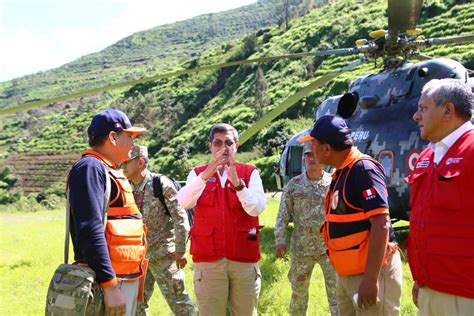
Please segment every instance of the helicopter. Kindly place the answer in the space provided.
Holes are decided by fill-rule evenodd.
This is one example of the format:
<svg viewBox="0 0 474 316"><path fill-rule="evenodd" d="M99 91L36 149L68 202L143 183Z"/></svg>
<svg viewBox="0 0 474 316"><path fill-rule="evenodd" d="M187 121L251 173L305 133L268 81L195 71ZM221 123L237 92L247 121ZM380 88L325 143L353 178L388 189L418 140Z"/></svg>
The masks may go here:
<svg viewBox="0 0 474 316"><path fill-rule="evenodd" d="M357 40L354 47L332 49L246 59L184 69L77 92L67 95L34 101L6 108L0 108L0 115L13 113L101 92L113 90L170 77L186 75L228 67L277 61L283 59L357 54L361 57L356 61L338 70L328 73L313 80L306 86L285 99L241 134L239 140L241 146L261 130L266 125L299 101L338 76L370 61L383 60L381 71L361 77L352 82L346 94L331 97L318 106L315 112L315 118L327 114L334 114L345 118L352 129L354 142L362 152L372 155L385 166L388 187L391 216L396 219L408 219L408 187L402 179L412 170L418 155L426 144L419 137L419 133L416 123L410 118L415 111L422 87L428 81L435 78L456 78L465 82L470 82L469 71L458 62L448 59L434 59L419 52L421 48L442 44L460 43L474 41L474 34L444 38L424 38L421 30L416 28L416 22L420 17L423 0L387 0L388 30L377 30L369 33L370 39ZM287 144L283 153L277 178L282 184L303 171L301 144L296 142L297 134ZM410 63L409 59L418 59L423 61L416 63Z"/></svg>
<svg viewBox="0 0 474 316"><path fill-rule="evenodd" d="M386 184L387 184L391 218L395 221L409 219L409 188L404 178L414 170L418 156L428 143L420 138L418 124L411 118L416 111L423 86L432 79L454 78L466 83L474 90L474 78L469 77L470 71L455 60L442 58L434 59L419 54L419 48L441 43L454 43L466 40L472 36L448 39L425 39L420 35L421 30L415 28L415 21L419 18L422 1L395 1L388 1L388 30L379 30L369 34L373 39L369 41L365 39L358 40L355 48L334 50L333 54L354 53L362 53L361 63L378 57L383 57L383 68L380 72L364 76L353 81L345 94L330 97L321 103L314 112L314 120L326 115L334 115L344 118L349 126L354 144L362 152L378 160L384 168ZM297 142L299 138L310 133L311 128L294 135L286 144L279 164L274 165L277 185L280 189L293 177L304 172L303 153L303 144ZM424 60L416 63L409 62L408 58L418 58ZM408 30L400 34L398 30Z"/></svg>

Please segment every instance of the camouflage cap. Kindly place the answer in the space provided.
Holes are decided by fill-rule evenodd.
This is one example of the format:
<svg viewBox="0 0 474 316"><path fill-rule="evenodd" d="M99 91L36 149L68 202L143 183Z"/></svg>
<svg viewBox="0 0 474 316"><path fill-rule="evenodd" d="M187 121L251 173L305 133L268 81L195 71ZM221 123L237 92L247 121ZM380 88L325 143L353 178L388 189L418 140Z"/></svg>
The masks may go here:
<svg viewBox="0 0 474 316"><path fill-rule="evenodd" d="M304 154L311 153L312 151L312 143L310 142L306 142L305 144L304 142L303 153Z"/></svg>
<svg viewBox="0 0 474 316"><path fill-rule="evenodd" d="M130 152L130 159L133 159L139 157L146 158L144 159L148 160L148 151L146 146L133 146Z"/></svg>

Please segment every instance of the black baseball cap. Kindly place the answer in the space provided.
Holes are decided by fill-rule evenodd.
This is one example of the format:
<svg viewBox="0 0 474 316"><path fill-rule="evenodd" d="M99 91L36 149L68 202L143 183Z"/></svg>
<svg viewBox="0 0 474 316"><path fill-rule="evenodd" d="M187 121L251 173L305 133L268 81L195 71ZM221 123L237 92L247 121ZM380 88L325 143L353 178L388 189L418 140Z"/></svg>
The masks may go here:
<svg viewBox="0 0 474 316"><path fill-rule="evenodd" d="M330 115L326 115L319 118L314 125L309 135L304 136L298 139L299 142L307 142L313 139L316 139L325 143L327 143L333 147L339 145L344 144L351 145L352 140L350 135L351 131L344 120L339 117Z"/></svg>
<svg viewBox="0 0 474 316"><path fill-rule="evenodd" d="M89 137L103 136L108 135L111 131L118 132L125 131L130 133L134 136L138 135L147 130L146 128L140 127L134 127L131 123L127 116L121 111L114 109L110 108L105 110L94 115L88 129L88 133Z"/></svg>

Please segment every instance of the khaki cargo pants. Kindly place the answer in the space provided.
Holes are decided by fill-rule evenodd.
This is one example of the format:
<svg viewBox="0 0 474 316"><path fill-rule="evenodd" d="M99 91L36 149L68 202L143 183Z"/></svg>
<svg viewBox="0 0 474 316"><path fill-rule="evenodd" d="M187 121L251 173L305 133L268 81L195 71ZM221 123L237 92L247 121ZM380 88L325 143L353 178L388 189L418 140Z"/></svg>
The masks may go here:
<svg viewBox="0 0 474 316"><path fill-rule="evenodd" d="M200 262L194 264L194 285L200 316L225 316L228 303L232 315L243 316L257 316L258 299L261 288L261 275L258 263L242 263L222 258L213 262Z"/></svg>
<svg viewBox="0 0 474 316"><path fill-rule="evenodd" d="M338 277L337 284L337 303L339 316L398 316L400 312L402 276L402 265L399 251L397 250L390 258L386 267L382 268L378 279L379 287L378 299L381 301L378 304L368 309L361 309L355 306L353 299L354 294L358 292L359 286L363 278L363 274L343 277Z"/></svg>

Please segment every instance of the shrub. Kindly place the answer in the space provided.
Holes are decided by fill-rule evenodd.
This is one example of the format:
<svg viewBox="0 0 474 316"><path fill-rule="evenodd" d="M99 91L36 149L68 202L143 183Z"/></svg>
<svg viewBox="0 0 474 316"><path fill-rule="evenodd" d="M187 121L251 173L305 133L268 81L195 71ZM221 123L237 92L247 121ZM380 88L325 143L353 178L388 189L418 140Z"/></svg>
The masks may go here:
<svg viewBox="0 0 474 316"><path fill-rule="evenodd" d="M8 168L4 168L4 169L0 171L0 205L13 203L17 201L19 198L19 193L15 192L12 191L15 183L16 183L17 179L14 175L11 174L9 169Z"/></svg>
<svg viewBox="0 0 474 316"><path fill-rule="evenodd" d="M263 183L264 190L267 192L277 191L278 189L276 184L274 168L273 167L274 162L278 163L279 159L279 155L273 155L275 156L265 157L249 162L249 164L256 166L260 173L261 178Z"/></svg>

